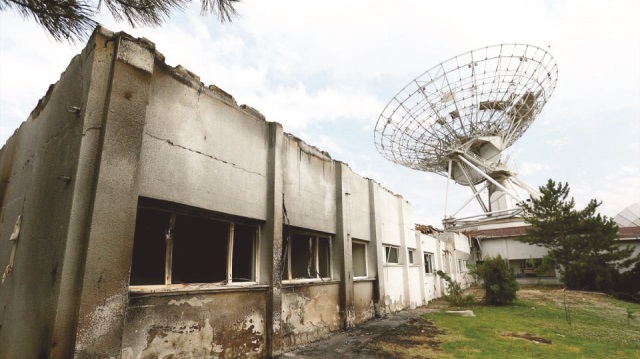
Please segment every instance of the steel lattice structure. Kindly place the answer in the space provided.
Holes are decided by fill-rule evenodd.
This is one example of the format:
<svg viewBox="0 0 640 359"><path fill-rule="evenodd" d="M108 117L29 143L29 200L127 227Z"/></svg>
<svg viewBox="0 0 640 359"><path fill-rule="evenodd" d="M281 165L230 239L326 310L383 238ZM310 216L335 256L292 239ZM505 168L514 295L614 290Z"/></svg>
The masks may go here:
<svg viewBox="0 0 640 359"><path fill-rule="evenodd" d="M514 189L516 185L534 196L537 191L518 179L516 175L507 168L501 157L501 152L515 142L528 128L543 108L556 86L558 75L558 68L552 56L542 48L521 44L504 44L477 49L452 58L428 70L405 86L388 104L378 119L375 129L374 138L377 149L386 158L393 162L417 170L437 173L457 182L471 187L473 195L463 206L476 197L487 216L494 216L499 213L516 213L518 203L523 200ZM488 188L489 200L487 205L480 197L479 193ZM474 185L488 181L480 190Z"/></svg>
<svg viewBox="0 0 640 359"><path fill-rule="evenodd" d="M388 160L416 170L434 172L446 176L449 155L477 137L498 136L502 138L502 149L506 148L519 138L530 125L541 110L556 86L558 70L555 62L549 53L539 47L519 44L504 44L474 50L452 58L430 69L412 81L389 102L377 121L374 138L378 151Z"/></svg>

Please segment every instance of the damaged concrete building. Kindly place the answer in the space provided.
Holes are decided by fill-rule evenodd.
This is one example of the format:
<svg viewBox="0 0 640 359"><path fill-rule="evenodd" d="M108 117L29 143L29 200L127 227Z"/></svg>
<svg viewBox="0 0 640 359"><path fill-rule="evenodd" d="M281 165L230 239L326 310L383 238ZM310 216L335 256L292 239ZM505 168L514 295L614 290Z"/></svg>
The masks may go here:
<svg viewBox="0 0 640 359"><path fill-rule="evenodd" d="M49 358L259 357L276 357L289 347L321 338L332 331L353 326L386 313L422 305L441 294L444 286L433 274L438 267L463 277L470 243L463 237L415 229L411 204L374 181L357 175L344 163L286 133L278 123L268 121L252 107L237 104L231 96L215 86L204 87L199 78L182 67L169 67L152 42L97 28L86 46L0 151L0 264L4 270L0 293L0 358Z"/></svg>

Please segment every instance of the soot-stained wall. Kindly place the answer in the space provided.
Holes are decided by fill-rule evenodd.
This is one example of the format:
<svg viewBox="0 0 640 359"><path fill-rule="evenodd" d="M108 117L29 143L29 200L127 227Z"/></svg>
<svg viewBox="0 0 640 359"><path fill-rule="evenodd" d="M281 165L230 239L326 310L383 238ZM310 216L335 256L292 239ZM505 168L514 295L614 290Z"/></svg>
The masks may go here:
<svg viewBox="0 0 640 359"><path fill-rule="evenodd" d="M205 357L275 357L291 346L316 340L339 328L347 328L380 315L425 303L421 242L415 233L411 205L404 198L353 172L347 165L290 134L249 106L237 104L231 95L214 86L205 86L197 76L180 66L169 67L152 42L97 28L83 53L77 56L27 120L0 151L0 203L0 265L9 268L0 287L0 357L104 358ZM179 233L195 233L180 223L205 223L216 228L217 237L203 239L212 258L194 252L191 261L171 251L181 245ZM222 260L220 280L195 284L173 277L177 262L190 268ZM158 256L160 267L151 283L136 284L132 280L146 264L131 264L138 258ZM159 236L138 235L149 213L168 220L149 231ZM385 255L388 245L397 249L397 260L389 264ZM241 275L232 276L233 268L245 265Z"/></svg>

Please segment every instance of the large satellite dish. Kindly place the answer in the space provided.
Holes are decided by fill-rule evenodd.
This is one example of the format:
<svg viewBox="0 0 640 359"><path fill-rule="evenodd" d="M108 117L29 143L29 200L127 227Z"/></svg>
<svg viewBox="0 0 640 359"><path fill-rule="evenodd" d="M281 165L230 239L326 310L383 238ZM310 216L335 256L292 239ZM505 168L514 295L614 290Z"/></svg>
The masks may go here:
<svg viewBox="0 0 640 359"><path fill-rule="evenodd" d="M390 101L377 121L374 137L377 149L386 158L393 162L417 170L437 173L471 188L473 196L452 215L448 215L445 208L445 226L455 224L454 216L476 197L484 212L483 217L514 216L519 210L518 203L524 200L514 188L514 185L535 196L538 192L522 181L506 165L501 153L519 138L533 122L551 95L557 83L558 68L552 56L542 48L521 44L504 44L477 49L460 55L435 66L413 80ZM483 201L481 193L488 190L488 202Z"/></svg>

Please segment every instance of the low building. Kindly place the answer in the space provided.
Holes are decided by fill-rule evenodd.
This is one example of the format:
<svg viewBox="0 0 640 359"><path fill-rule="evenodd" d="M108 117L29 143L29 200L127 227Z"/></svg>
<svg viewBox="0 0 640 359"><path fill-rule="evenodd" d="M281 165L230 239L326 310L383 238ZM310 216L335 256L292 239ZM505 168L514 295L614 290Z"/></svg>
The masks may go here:
<svg viewBox="0 0 640 359"><path fill-rule="evenodd" d="M0 265L5 269L0 290L0 358L212 357L275 357L287 348L321 338L331 331L347 328L384 314L422 305L442 294L444 287L433 274L439 267L461 278L469 255L469 242L458 235L447 236L415 230L412 207L404 198L353 172L348 166L284 131L279 123L267 121L256 109L236 103L233 97L216 87L203 85L198 77L182 67L169 67L152 42L97 28L82 53L77 55L27 119L0 150Z"/></svg>

